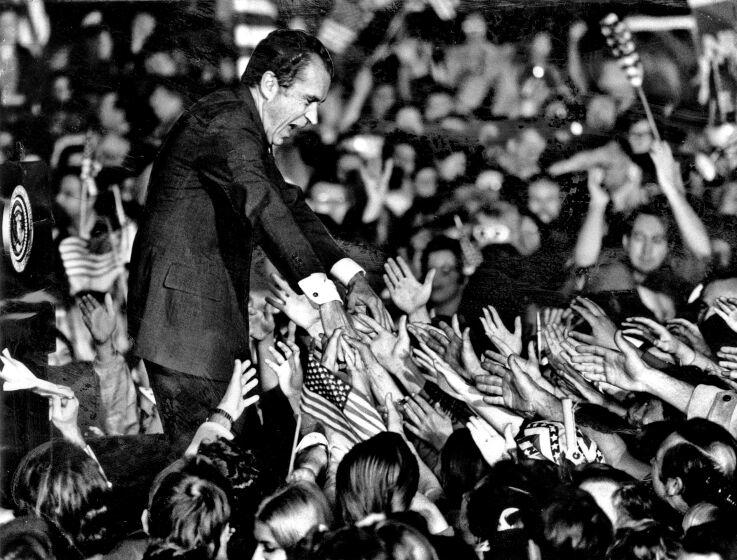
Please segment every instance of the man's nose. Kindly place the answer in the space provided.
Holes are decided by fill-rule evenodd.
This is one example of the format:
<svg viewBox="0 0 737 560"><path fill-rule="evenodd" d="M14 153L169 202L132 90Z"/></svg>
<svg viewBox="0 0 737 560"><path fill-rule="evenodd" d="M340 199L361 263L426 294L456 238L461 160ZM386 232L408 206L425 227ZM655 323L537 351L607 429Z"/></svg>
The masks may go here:
<svg viewBox="0 0 737 560"><path fill-rule="evenodd" d="M318 104L314 103L309 106L305 116L308 122L308 124L315 125L318 123L318 116L317 105Z"/></svg>

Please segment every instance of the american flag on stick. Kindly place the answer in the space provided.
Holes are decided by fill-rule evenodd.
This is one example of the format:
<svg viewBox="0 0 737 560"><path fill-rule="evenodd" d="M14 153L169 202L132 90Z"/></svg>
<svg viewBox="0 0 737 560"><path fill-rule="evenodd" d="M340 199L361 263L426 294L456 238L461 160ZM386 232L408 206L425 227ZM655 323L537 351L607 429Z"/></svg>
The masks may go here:
<svg viewBox="0 0 737 560"><path fill-rule="evenodd" d="M303 383L301 406L301 414L308 414L331 429L345 437L353 445L386 430L381 417L368 398L352 388L350 384L323 367L314 356L310 355Z"/></svg>

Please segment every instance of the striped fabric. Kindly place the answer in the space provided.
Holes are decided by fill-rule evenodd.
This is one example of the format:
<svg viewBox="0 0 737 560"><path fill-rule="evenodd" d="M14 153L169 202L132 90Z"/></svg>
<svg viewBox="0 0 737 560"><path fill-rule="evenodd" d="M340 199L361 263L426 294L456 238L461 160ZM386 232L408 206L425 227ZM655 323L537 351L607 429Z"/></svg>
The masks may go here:
<svg viewBox="0 0 737 560"><path fill-rule="evenodd" d="M367 398L344 381L325 368L311 355L308 360L307 369L304 379L301 403L301 412L311 416L345 438L352 444L368 439L386 429L381 417L378 412Z"/></svg>
<svg viewBox="0 0 737 560"><path fill-rule="evenodd" d="M113 251L97 254L90 251L90 241L75 236L71 236L61 241L59 250L62 262L69 281L70 289L70 295L74 296L83 291L90 291L107 292L111 290L115 281L124 271L124 261L118 252Z"/></svg>

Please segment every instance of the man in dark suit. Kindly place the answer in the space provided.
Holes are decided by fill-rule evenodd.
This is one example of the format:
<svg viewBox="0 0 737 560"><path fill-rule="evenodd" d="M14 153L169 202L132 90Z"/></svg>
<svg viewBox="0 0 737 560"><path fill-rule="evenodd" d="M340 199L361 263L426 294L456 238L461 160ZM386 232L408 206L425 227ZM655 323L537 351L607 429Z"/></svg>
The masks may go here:
<svg viewBox="0 0 737 560"><path fill-rule="evenodd" d="M380 300L368 285L360 266L348 259L306 204L298 187L286 184L275 164L271 147L281 145L295 129L317 123L317 107L327 96L332 74L332 60L323 45L314 37L299 31L278 30L273 32L256 47L238 88L218 90L195 103L173 126L154 162L144 215L134 244L129 283L129 331L135 342L135 351L145 362L166 432L180 443L190 437L222 396L232 373L234 360L249 357L248 314L249 276L253 243L261 245L282 274L318 307L327 331L348 322L336 288L326 271L348 288L348 307L363 305L385 324L390 320Z"/></svg>

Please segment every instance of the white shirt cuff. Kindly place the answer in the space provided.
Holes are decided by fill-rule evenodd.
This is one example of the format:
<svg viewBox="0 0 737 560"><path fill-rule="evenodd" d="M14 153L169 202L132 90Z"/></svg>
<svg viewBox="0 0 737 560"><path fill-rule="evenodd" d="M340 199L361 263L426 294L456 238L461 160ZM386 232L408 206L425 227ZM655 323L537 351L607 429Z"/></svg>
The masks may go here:
<svg viewBox="0 0 737 560"><path fill-rule="evenodd" d="M349 258L343 258L336 262L332 267L330 271L331 275L337 279L343 286L347 286L350 281L357 273L361 273L365 274L365 270L353 260Z"/></svg>
<svg viewBox="0 0 737 560"><path fill-rule="evenodd" d="M335 285L324 273L314 273L309 276L299 281L298 284L307 298L315 304L320 305L333 301L342 301Z"/></svg>

